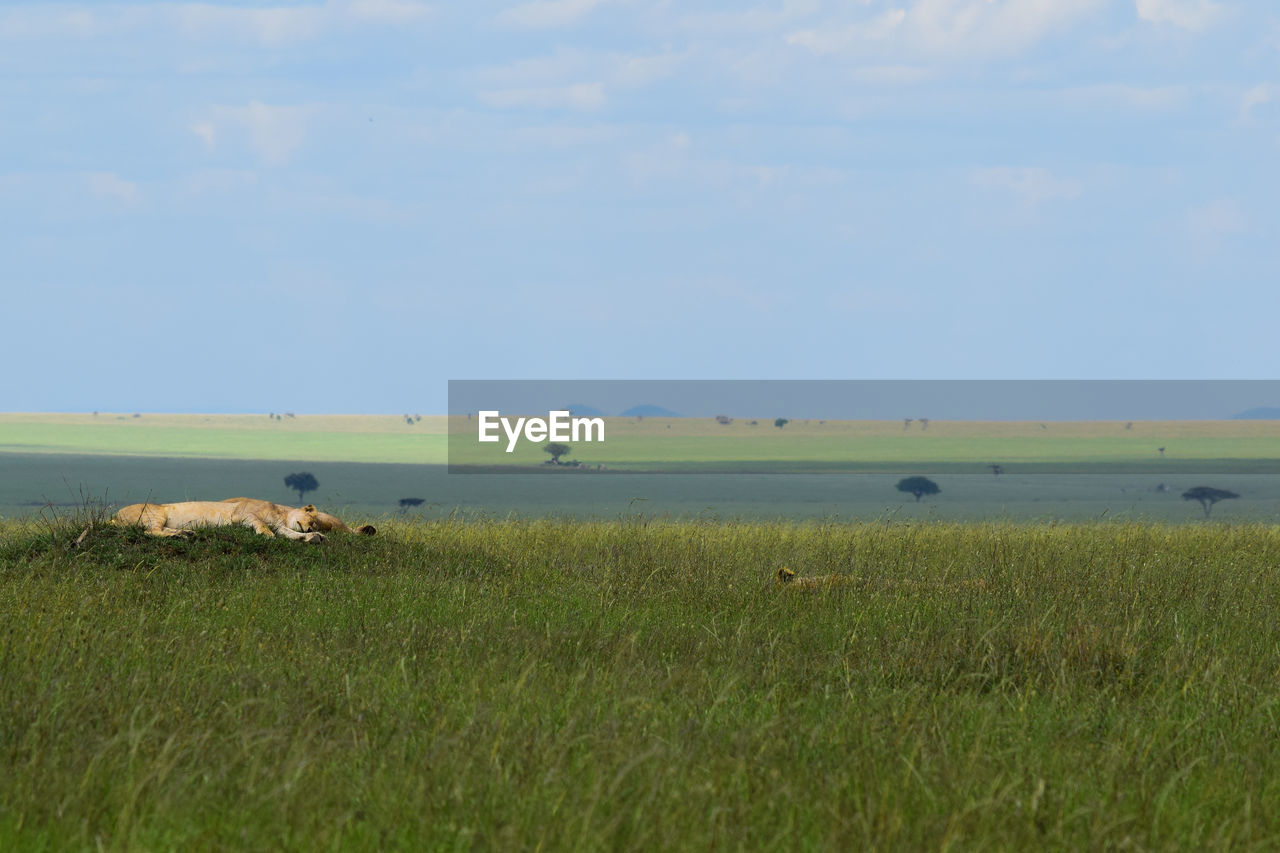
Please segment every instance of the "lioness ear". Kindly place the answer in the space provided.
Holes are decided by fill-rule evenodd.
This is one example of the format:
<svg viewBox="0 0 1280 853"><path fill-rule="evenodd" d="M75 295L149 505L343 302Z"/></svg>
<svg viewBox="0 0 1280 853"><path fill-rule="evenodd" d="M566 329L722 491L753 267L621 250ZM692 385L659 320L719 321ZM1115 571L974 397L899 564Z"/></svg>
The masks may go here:
<svg viewBox="0 0 1280 853"><path fill-rule="evenodd" d="M316 507L313 505L307 505L301 509L305 512L316 512Z"/></svg>

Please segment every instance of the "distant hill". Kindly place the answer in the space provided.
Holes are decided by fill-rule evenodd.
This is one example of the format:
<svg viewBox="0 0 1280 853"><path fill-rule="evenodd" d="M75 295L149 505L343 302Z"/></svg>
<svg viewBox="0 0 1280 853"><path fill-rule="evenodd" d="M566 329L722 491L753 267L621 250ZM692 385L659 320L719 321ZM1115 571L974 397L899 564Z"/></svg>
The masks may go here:
<svg viewBox="0 0 1280 853"><path fill-rule="evenodd" d="M1233 415L1231 419L1239 419L1243 420L1248 419L1280 419L1280 408L1274 407L1258 407Z"/></svg>
<svg viewBox="0 0 1280 853"><path fill-rule="evenodd" d="M606 416L604 412L594 407L585 404L577 403L572 403L562 407L562 410L568 410L573 416L590 417L601 417Z"/></svg>
<svg viewBox="0 0 1280 853"><path fill-rule="evenodd" d="M680 417L678 413L672 411L655 405L647 404L641 404L633 407L622 412L620 416L627 417L663 417L667 418Z"/></svg>

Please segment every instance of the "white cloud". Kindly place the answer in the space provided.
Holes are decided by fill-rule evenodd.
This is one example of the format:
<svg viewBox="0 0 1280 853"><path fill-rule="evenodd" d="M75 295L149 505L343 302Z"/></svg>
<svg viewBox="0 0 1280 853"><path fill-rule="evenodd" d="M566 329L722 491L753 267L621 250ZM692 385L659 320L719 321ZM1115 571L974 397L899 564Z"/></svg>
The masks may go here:
<svg viewBox="0 0 1280 853"><path fill-rule="evenodd" d="M851 76L858 82L878 85L903 85L919 83L932 77L934 72L924 67L908 65L877 65L857 68L851 72Z"/></svg>
<svg viewBox="0 0 1280 853"><path fill-rule="evenodd" d="M434 9L427 4L410 0L350 0L345 5L345 12L351 19L376 23L399 24L422 20L431 15Z"/></svg>
<svg viewBox="0 0 1280 853"><path fill-rule="evenodd" d="M189 38L247 37L269 47L313 39L322 30L326 13L325 7L312 6L261 8L242 8L218 6L207 4L183 4L172 8L171 13L176 17L178 32Z"/></svg>
<svg viewBox="0 0 1280 853"><path fill-rule="evenodd" d="M908 20L915 31L917 40L928 48L963 53L1018 52L1034 45L1056 30L1067 28L1089 13L1105 4L1108 0L919 0L913 6Z"/></svg>
<svg viewBox="0 0 1280 853"><path fill-rule="evenodd" d="M1140 19L1155 24L1167 24L1191 31L1202 31L1216 21L1223 13L1222 6L1209 0L1134 0L1136 11Z"/></svg>
<svg viewBox="0 0 1280 853"><path fill-rule="evenodd" d="M498 16L499 23L512 27L536 29L563 27L577 22L602 3L602 0L536 0L507 9Z"/></svg>
<svg viewBox="0 0 1280 853"><path fill-rule="evenodd" d="M225 136L220 129L228 127L243 131L249 145L267 165L283 165L289 162L294 154L305 142L308 122L316 109L308 106L273 106L255 100L243 107L218 106L210 108L207 116L194 123L189 129L211 149L220 137Z"/></svg>
<svg viewBox="0 0 1280 853"><path fill-rule="evenodd" d="M877 14L861 16L841 27L829 21L821 27L795 31L786 38L789 44L807 49L819 55L842 52L868 53L881 48L929 57L941 55L1000 55L1020 52L1036 44L1056 31L1066 29L1095 10L1104 7L1109 0L915 0L908 6L891 8Z"/></svg>
<svg viewBox="0 0 1280 853"><path fill-rule="evenodd" d="M8 40L25 40L49 37L85 37L94 35L99 29L99 21L90 10L54 5L40 5L30 4L0 11L0 38Z"/></svg>
<svg viewBox="0 0 1280 853"><path fill-rule="evenodd" d="M843 28L820 28L797 31L787 36L787 44L806 48L819 56L846 50L866 42L881 42L900 31L907 14L905 10L895 9L886 12L875 18Z"/></svg>
<svg viewBox="0 0 1280 853"><path fill-rule="evenodd" d="M191 125L190 129L192 133L202 140L205 145L207 150L213 150L216 146L216 126L210 121L200 121Z"/></svg>
<svg viewBox="0 0 1280 853"><path fill-rule="evenodd" d="M524 108L566 108L578 110L592 110L600 108L606 101L604 85L598 82L560 86L490 90L481 92L479 98L492 106L503 108L519 107Z"/></svg>
<svg viewBox="0 0 1280 853"><path fill-rule="evenodd" d="M118 200L130 205L136 203L139 199L139 191L136 184L121 178L116 174L111 172L97 172L87 175L88 186L91 193L96 196Z"/></svg>
<svg viewBox="0 0 1280 853"><path fill-rule="evenodd" d="M1235 200L1223 198L1189 210L1184 217L1184 227L1192 242L1193 247L1202 254L1211 254L1219 250L1226 239L1230 236L1244 232L1247 228L1247 221Z"/></svg>
<svg viewBox="0 0 1280 853"><path fill-rule="evenodd" d="M185 193L192 196L221 195L239 192L257 185L258 177L255 172L240 170L207 170L192 173L182 178L179 185Z"/></svg>
<svg viewBox="0 0 1280 853"><path fill-rule="evenodd" d="M155 29L192 41L225 38L247 40L271 47L308 41L326 33L343 33L359 25L402 25L430 17L432 6L412 0L329 0L323 4L247 7L198 2L177 3L65 4L26 3L0 12L0 40L44 38L88 37Z"/></svg>
<svg viewBox="0 0 1280 853"><path fill-rule="evenodd" d="M294 152L303 144L306 134L306 121L309 111L306 107L272 106L253 100L247 107L234 113L247 129L251 144L268 164L282 164L288 162Z"/></svg>
<svg viewBox="0 0 1280 853"><path fill-rule="evenodd" d="M560 86L587 81L599 81L611 86L641 87L674 74L684 57L675 53L629 54L562 50L550 55L516 61L506 65L485 68L474 73L474 78L480 87L486 89L507 89Z"/></svg>
<svg viewBox="0 0 1280 853"><path fill-rule="evenodd" d="M596 145L613 141L622 136L619 128L607 125L582 126L564 125L541 125L520 128L512 135L518 142L554 148L564 148Z"/></svg>
<svg viewBox="0 0 1280 853"><path fill-rule="evenodd" d="M1071 88L1064 91L1064 95L1068 100L1108 106L1116 106L1126 109L1163 110L1174 108L1185 103L1192 90L1185 86L1141 87L1122 84L1100 84L1098 85Z"/></svg>
<svg viewBox="0 0 1280 853"><path fill-rule="evenodd" d="M568 51L477 71L472 75L480 100L494 107L597 109L605 105L610 89L640 89L675 73L684 56L670 53L638 55Z"/></svg>
<svg viewBox="0 0 1280 853"><path fill-rule="evenodd" d="M1081 195L1082 187L1078 182L1058 178L1046 169L1038 167L1006 167L981 168L972 174L973 183L985 189L1011 193L1030 206L1034 206L1046 201L1075 199Z"/></svg>
<svg viewBox="0 0 1280 853"><path fill-rule="evenodd" d="M738 203L745 204L762 192L770 192L774 200L794 191L817 189L824 194L847 181L850 175L841 170L823 166L747 162L704 154L693 137L683 131L677 131L645 148L634 151L625 158L627 173L634 186L651 188L702 186L733 194Z"/></svg>
<svg viewBox="0 0 1280 853"><path fill-rule="evenodd" d="M661 53L652 55L611 55L607 60L606 76L611 82L628 87L641 87L673 75L682 60L680 56L670 53Z"/></svg>
<svg viewBox="0 0 1280 853"><path fill-rule="evenodd" d="M680 17L678 22L682 29L693 31L715 38L720 38L750 34L773 34L782 26L792 25L798 20L819 12L820 0L783 0L780 8L773 6L762 8L758 7L728 12L688 13Z"/></svg>
<svg viewBox="0 0 1280 853"><path fill-rule="evenodd" d="M1261 84L1246 91L1242 97L1239 112L1239 120L1248 121L1254 108L1270 102L1274 96L1274 88L1268 84Z"/></svg>

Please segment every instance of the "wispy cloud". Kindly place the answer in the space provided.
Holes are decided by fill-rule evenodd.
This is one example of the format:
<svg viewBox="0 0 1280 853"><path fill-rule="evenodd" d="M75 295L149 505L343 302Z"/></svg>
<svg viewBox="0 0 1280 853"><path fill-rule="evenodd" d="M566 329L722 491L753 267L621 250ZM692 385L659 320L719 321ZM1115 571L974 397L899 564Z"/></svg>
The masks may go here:
<svg viewBox="0 0 1280 853"><path fill-rule="evenodd" d="M680 29L697 33L701 36L720 38L757 34L772 34L782 27L795 26L798 21L816 14L821 8L820 0L783 0L780 6L737 8L732 11L702 12L687 12L679 16L676 22Z"/></svg>
<svg viewBox="0 0 1280 853"><path fill-rule="evenodd" d="M48 38L85 37L94 35L101 30L100 20L88 6L72 7L50 4L23 4L0 10L0 39L9 40Z"/></svg>
<svg viewBox="0 0 1280 853"><path fill-rule="evenodd" d="M228 128L243 133L249 145L265 164L274 166L285 165L304 143L307 135L307 124L317 108L310 106L271 105L255 100L243 107L221 106L210 107L205 116L190 126L191 132L205 143L211 151L223 135L222 128Z"/></svg>
<svg viewBox="0 0 1280 853"><path fill-rule="evenodd" d="M88 174L87 179L88 188L92 194L99 197L113 199L131 205L139 201L140 196L137 184L122 178L113 172L97 172Z"/></svg>
<svg viewBox="0 0 1280 853"><path fill-rule="evenodd" d="M1046 169L1039 167L1016 167L1005 166L979 169L971 175L973 183L981 188L1011 193L1027 205L1035 206L1047 201L1075 199L1081 195L1082 187L1078 181L1059 178Z"/></svg>
<svg viewBox="0 0 1280 853"><path fill-rule="evenodd" d="M216 146L217 136L216 127L212 121L205 120L193 123L190 127L191 132L203 142L207 150L212 151Z"/></svg>
<svg viewBox="0 0 1280 853"><path fill-rule="evenodd" d="M1155 24L1167 24L1190 31L1200 31L1206 29L1221 17L1225 11L1221 5L1210 0L1134 0L1136 11L1140 19Z"/></svg>
<svg viewBox="0 0 1280 853"><path fill-rule="evenodd" d="M1221 248L1226 239L1247 230L1247 220L1236 201L1228 198L1221 198L1186 211L1183 222L1186 233L1190 238L1193 246L1200 254L1214 254Z"/></svg>
<svg viewBox="0 0 1280 853"><path fill-rule="evenodd" d="M683 60L683 56L672 52L640 53L633 54L601 51L558 50L552 54L524 59L506 64L480 69L472 75L480 88L491 89L556 86L587 81L599 81L613 86L641 87L671 76Z"/></svg>
<svg viewBox="0 0 1280 853"><path fill-rule="evenodd" d="M513 138L522 143L555 148L565 148L597 145L614 141L622 135L620 128L604 125L581 126L567 125L540 125L520 128L514 132Z"/></svg>
<svg viewBox="0 0 1280 853"><path fill-rule="evenodd" d="M877 85L903 85L919 83L929 79L934 76L935 72L928 68L917 65L871 65L853 69L850 73L852 78L859 82Z"/></svg>
<svg viewBox="0 0 1280 853"><path fill-rule="evenodd" d="M397 26L428 19L434 10L430 5L412 0L330 0L318 5L230 6L199 2L181 3L64 4L24 3L0 11L0 40L40 38L84 38L157 30L187 40L234 39L275 47L308 41L324 34L344 32L355 26Z"/></svg>
<svg viewBox="0 0 1280 853"><path fill-rule="evenodd" d="M644 188L660 188L701 186L736 193L741 203L761 192L780 192L815 189L824 194L845 183L849 176L842 170L830 167L769 162L724 155L720 146L701 146L687 132L677 131L629 154L625 159L627 173L633 185Z"/></svg>
<svg viewBox="0 0 1280 853"><path fill-rule="evenodd" d="M1067 89L1062 92L1068 101L1078 102L1088 106L1098 105L1150 111L1172 109L1184 104L1194 90L1186 86L1180 85L1149 87L1136 86L1119 83L1108 83Z"/></svg>
<svg viewBox="0 0 1280 853"><path fill-rule="evenodd" d="M434 9L431 5L413 0L348 0L341 8L352 20L383 24L399 24L420 21L433 15Z"/></svg>
<svg viewBox="0 0 1280 853"><path fill-rule="evenodd" d="M1251 120L1253 109L1268 103L1273 99L1275 93L1273 87L1269 84L1259 84L1246 91L1241 98L1238 117L1241 122Z"/></svg>
<svg viewBox="0 0 1280 853"><path fill-rule="evenodd" d="M604 0L537 0L505 9L498 17L498 22L503 25L520 28L539 29L562 27L576 23L601 4Z"/></svg>
<svg viewBox="0 0 1280 853"><path fill-rule="evenodd" d="M232 37L245 38L269 46L276 46L309 40L317 36L323 28L328 11L323 7L311 6L260 8L241 8L199 4L181 4L169 10L176 20L178 32L187 38L203 39Z"/></svg>
<svg viewBox="0 0 1280 853"><path fill-rule="evenodd" d="M610 89L634 89L646 87L675 73L684 57L671 53L643 54L623 54L598 52L564 51L548 56L522 60L508 65L483 69L473 74L478 98L488 105L503 108L543 108L585 110L599 109L608 102Z"/></svg>
<svg viewBox="0 0 1280 853"><path fill-rule="evenodd" d="M848 52L859 54L887 49L919 56L976 56L1012 54L1024 51L1054 33L1068 28L1106 4L1107 0L916 0L912 3L858 16L851 21L823 21L821 26L794 31L785 38L789 44L807 49L819 55Z"/></svg>
<svg viewBox="0 0 1280 853"><path fill-rule="evenodd" d="M786 40L788 44L806 48L818 55L840 52L869 42L882 42L901 32L907 13L901 9L893 9L873 18L840 28L818 28L796 31L787 36Z"/></svg>
<svg viewBox="0 0 1280 853"><path fill-rule="evenodd" d="M603 106L607 102L603 83L596 82L547 87L505 89L482 91L479 95L482 101L492 106L503 108L519 107L517 108L594 110Z"/></svg>

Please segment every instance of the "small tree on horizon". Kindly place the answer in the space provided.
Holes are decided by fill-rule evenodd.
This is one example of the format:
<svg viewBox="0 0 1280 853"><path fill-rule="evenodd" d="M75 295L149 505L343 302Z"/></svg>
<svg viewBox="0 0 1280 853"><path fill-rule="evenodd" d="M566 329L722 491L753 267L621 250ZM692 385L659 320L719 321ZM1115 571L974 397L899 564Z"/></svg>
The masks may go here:
<svg viewBox="0 0 1280 853"><path fill-rule="evenodd" d="M1181 497L1185 500L1197 500L1202 506L1205 517L1209 519L1212 506L1221 500L1235 499L1240 496L1232 491L1203 486L1192 488L1183 493Z"/></svg>
<svg viewBox="0 0 1280 853"><path fill-rule="evenodd" d="M934 481L922 476L915 476L901 479L896 486L897 490L906 493L913 494L918 503L924 495L934 495L940 493L940 489Z"/></svg>
<svg viewBox="0 0 1280 853"><path fill-rule="evenodd" d="M296 472L288 475L284 478L284 482L287 487L298 492L299 498L299 503L303 502L305 493L311 491L318 489L318 482L314 475L309 472Z"/></svg>
<svg viewBox="0 0 1280 853"><path fill-rule="evenodd" d="M559 464L560 457L570 454L572 450L571 446L566 444L555 442L551 442L544 446L543 450L552 456L551 460L553 464Z"/></svg>
<svg viewBox="0 0 1280 853"><path fill-rule="evenodd" d="M788 419L779 417L774 422L774 426L780 429L786 426L790 422Z"/></svg>

